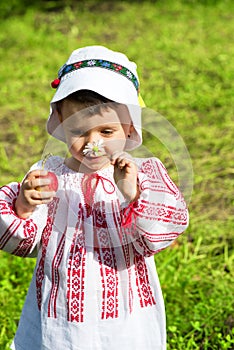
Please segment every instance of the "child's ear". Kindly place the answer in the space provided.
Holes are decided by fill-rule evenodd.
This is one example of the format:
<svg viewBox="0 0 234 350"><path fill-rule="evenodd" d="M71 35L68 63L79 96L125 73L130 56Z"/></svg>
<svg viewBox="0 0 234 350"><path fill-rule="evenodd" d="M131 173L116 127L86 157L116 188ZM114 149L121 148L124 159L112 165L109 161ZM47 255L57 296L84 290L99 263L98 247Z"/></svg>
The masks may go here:
<svg viewBox="0 0 234 350"><path fill-rule="evenodd" d="M130 134L134 131L134 127L132 123L131 124L129 129L129 133L127 134L132 135Z"/></svg>
<svg viewBox="0 0 234 350"><path fill-rule="evenodd" d="M61 124L62 122L62 116L60 112L58 111L57 110L57 115L60 122Z"/></svg>
<svg viewBox="0 0 234 350"><path fill-rule="evenodd" d="M63 119L62 118L62 114L55 108L53 112L55 118L59 120L59 123L62 123Z"/></svg>
<svg viewBox="0 0 234 350"><path fill-rule="evenodd" d="M127 134L126 132L126 137L125 150L132 149L132 146L134 141L135 129L132 123L129 126L128 124Z"/></svg>

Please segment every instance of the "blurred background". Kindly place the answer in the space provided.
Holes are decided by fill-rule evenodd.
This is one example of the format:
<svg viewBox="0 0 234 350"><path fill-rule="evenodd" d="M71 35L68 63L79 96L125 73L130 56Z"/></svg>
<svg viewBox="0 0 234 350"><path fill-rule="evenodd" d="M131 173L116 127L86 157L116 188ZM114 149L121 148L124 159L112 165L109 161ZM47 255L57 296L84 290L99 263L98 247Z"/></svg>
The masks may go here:
<svg viewBox="0 0 234 350"><path fill-rule="evenodd" d="M233 200L234 156L233 148L234 52L233 38L234 26L234 2L230 0L107 1L45 1L9 0L0 2L0 185L15 181L20 181L33 163L41 158L49 139L44 127L49 113L49 104L54 92L49 83L57 77L57 72L74 49L89 45L103 45L126 54L129 58L137 63L141 86L141 94L148 109L155 112L146 114L143 123L144 149L162 160L172 178L179 186L178 160L187 157L185 166L189 166L188 184L189 192L187 196L191 219L189 228L172 246L154 257L161 283L166 305L168 340L168 350L188 350L192 349L217 350L234 348L233 284L234 234ZM33 259L22 259L0 252L0 349L8 349L15 332L35 262ZM161 115L168 126L179 136L168 145L157 126L157 115ZM176 153L178 143L182 144L186 152ZM182 183L186 188L186 177Z"/></svg>

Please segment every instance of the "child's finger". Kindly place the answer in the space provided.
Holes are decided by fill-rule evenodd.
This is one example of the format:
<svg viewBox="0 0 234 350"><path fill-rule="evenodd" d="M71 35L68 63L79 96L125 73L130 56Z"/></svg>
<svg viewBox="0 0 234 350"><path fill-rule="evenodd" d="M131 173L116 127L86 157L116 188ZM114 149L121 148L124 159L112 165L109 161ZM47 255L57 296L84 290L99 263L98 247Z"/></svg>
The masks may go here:
<svg viewBox="0 0 234 350"><path fill-rule="evenodd" d="M46 176L48 172L46 171L35 171L33 172L28 174L23 183L24 189L29 190L49 185L51 183L51 179L47 178L46 177Z"/></svg>
<svg viewBox="0 0 234 350"><path fill-rule="evenodd" d="M27 174L26 179L31 179L36 178L42 176L46 176L48 173L48 171L43 169L38 169L34 170L30 172Z"/></svg>
<svg viewBox="0 0 234 350"><path fill-rule="evenodd" d="M122 169L126 166L130 164L130 160L125 158L121 159L122 158L118 158L116 161L115 165L120 169Z"/></svg>
<svg viewBox="0 0 234 350"><path fill-rule="evenodd" d="M30 190L35 189L40 186L41 187L42 185L42 187L50 184L51 182L51 180L50 179L42 178L32 178L34 179L29 179L25 180L23 185L25 190Z"/></svg>
<svg viewBox="0 0 234 350"><path fill-rule="evenodd" d="M118 151L115 152L110 155L110 160L113 161L120 157L122 157L122 158L127 156L128 155L129 157L128 153L121 151L120 152Z"/></svg>
<svg viewBox="0 0 234 350"><path fill-rule="evenodd" d="M31 192L28 198L28 203L31 205L47 204L48 203L55 197L56 193L53 191L46 191L42 192L36 190Z"/></svg>
<svg viewBox="0 0 234 350"><path fill-rule="evenodd" d="M33 191L32 199L33 198L37 200L41 200L53 198L56 194L56 192L52 191L40 191L34 190L36 191Z"/></svg>
<svg viewBox="0 0 234 350"><path fill-rule="evenodd" d="M52 201L56 194L54 191L46 192L41 192L34 190L30 190L32 191L25 191L24 196L24 200L23 202L27 204L29 206L34 207L41 204L47 204Z"/></svg>
<svg viewBox="0 0 234 350"><path fill-rule="evenodd" d="M126 161L124 162L131 161L132 159L131 155L127 154L129 153L123 152L114 152L116 153L112 154L110 160L112 162L110 163L114 165L116 163L120 163L122 161Z"/></svg>

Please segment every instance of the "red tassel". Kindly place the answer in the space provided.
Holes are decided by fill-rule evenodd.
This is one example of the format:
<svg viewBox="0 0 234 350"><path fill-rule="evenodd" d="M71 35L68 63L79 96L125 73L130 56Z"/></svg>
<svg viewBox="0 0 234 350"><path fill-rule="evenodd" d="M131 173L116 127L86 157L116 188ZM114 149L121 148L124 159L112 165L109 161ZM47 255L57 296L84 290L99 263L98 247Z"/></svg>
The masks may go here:
<svg viewBox="0 0 234 350"><path fill-rule="evenodd" d="M123 209L122 218L121 226L124 228L131 228L132 224L135 225L135 216L134 206L134 202L133 202L129 204L129 206Z"/></svg>
<svg viewBox="0 0 234 350"><path fill-rule="evenodd" d="M54 79L51 83L52 88L57 88L58 87L60 83L60 79L56 78L57 79Z"/></svg>

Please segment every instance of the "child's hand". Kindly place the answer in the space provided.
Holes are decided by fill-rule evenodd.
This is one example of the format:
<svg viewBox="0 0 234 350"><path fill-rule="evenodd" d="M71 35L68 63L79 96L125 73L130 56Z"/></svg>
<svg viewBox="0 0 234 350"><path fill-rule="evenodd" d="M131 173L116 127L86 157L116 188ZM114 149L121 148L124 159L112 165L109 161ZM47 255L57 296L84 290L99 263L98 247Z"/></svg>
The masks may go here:
<svg viewBox="0 0 234 350"><path fill-rule="evenodd" d="M46 176L48 172L44 170L35 170L29 173L28 173L23 182L21 186L20 191L15 203L15 210L18 216L25 219L29 217L33 212L36 206L42 204L47 204L52 200L55 195L54 191L48 191L43 191L43 187L45 187L50 184L51 180L47 178L43 178L43 176Z"/></svg>
<svg viewBox="0 0 234 350"><path fill-rule="evenodd" d="M124 152L117 152L112 155L110 160L112 165L114 165L114 179L117 186L127 201L132 202L138 199L139 195L139 190L137 182L137 165L133 162L132 158L128 153Z"/></svg>

